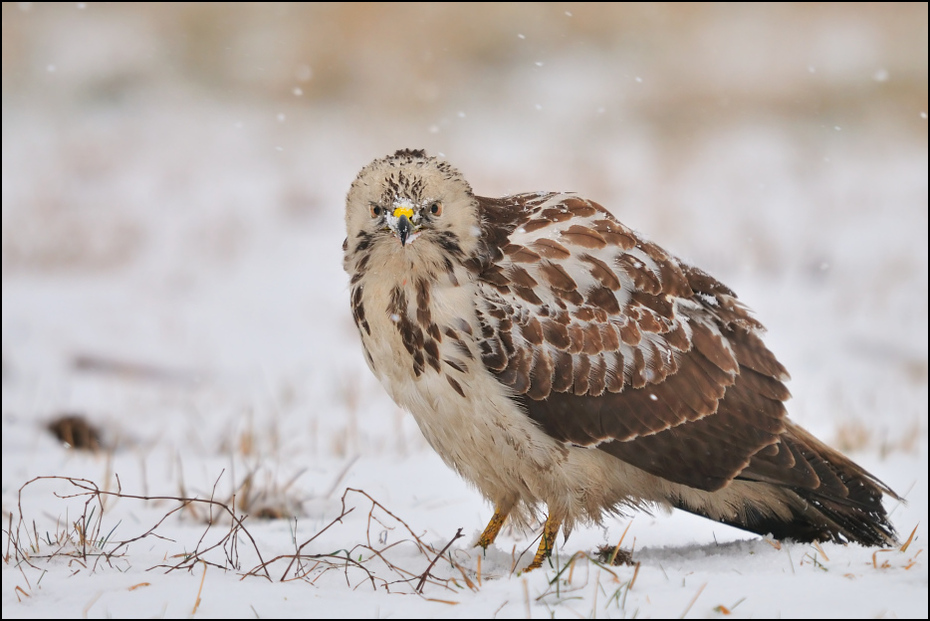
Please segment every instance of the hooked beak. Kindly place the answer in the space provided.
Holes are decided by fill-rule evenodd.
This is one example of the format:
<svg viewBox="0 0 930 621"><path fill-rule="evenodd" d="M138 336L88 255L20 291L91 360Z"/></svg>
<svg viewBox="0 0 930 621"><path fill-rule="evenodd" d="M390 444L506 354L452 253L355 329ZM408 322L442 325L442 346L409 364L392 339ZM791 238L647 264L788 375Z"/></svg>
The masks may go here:
<svg viewBox="0 0 930 621"><path fill-rule="evenodd" d="M414 215L414 211L410 206L404 205L396 207L391 214L391 216L388 220L389 225L397 235L402 245L405 246L408 240L412 241L412 235L414 232L414 225L411 220Z"/></svg>
<svg viewBox="0 0 930 621"><path fill-rule="evenodd" d="M402 246L405 246L408 237L412 230L413 226L406 214L401 214L397 224L397 233L401 242Z"/></svg>

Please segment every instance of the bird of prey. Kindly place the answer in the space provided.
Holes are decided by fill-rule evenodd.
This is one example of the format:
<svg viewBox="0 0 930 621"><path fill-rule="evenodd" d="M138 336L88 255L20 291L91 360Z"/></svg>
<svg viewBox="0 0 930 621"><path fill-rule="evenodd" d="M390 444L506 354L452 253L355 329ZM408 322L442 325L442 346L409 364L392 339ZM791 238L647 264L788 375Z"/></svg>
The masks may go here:
<svg viewBox="0 0 930 621"><path fill-rule="evenodd" d="M728 287L623 225L601 205L573 193L533 192L498 198L477 197L458 170L421 150L400 150L363 167L347 195L344 266L350 277L351 306L368 365L397 404L410 411L428 442L442 458L494 505L494 514L476 545L491 546L508 516L524 523L545 507L547 515L537 552L528 569L539 568L551 553L560 527L567 536L575 524L595 522L628 508L673 507L759 534L802 541L850 541L873 546L893 543L896 535L882 504L883 494L899 498L887 485L786 418L787 372L762 342L763 327Z"/></svg>

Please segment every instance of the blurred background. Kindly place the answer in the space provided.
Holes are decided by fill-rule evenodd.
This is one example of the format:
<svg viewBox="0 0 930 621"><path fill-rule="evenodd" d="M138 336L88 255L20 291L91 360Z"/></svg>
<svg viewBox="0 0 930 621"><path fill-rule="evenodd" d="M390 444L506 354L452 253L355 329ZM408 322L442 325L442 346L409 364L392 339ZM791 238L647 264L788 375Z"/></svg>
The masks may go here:
<svg viewBox="0 0 930 621"><path fill-rule="evenodd" d="M709 4L462 4L320 3L302 4L2 3L2 98L3 455L4 494L30 474L76 464L55 452L43 425L58 416L77 413L97 424L103 446L150 455L188 455L278 464L282 471L340 471L331 459L420 452L424 445L410 419L394 408L363 362L350 316L342 257L344 195L360 167L399 148L424 148L458 166L480 195L542 190L575 190L607 206L620 220L731 285L770 329L770 345L793 373L791 415L830 442L880 458L895 450L912 451L927 436L927 23L927 3ZM310 478L301 494L312 495L334 480ZM203 481L214 481L219 468L201 467Z"/></svg>

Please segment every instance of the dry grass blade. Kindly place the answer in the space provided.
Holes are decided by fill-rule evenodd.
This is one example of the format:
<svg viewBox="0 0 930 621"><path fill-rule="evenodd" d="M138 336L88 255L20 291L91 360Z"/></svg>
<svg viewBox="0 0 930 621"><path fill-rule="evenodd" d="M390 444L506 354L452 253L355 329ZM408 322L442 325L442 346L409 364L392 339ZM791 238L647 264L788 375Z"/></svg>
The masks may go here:
<svg viewBox="0 0 930 621"><path fill-rule="evenodd" d="M919 526L919 521L905 542L901 546L899 549L900 552L906 552L908 548L914 539L916 531Z"/></svg>
<svg viewBox="0 0 930 621"><path fill-rule="evenodd" d="M632 577L628 586L628 590L632 589L634 585L641 567L641 563L637 562L635 565L634 573Z"/></svg>
<svg viewBox="0 0 930 621"><path fill-rule="evenodd" d="M894 551L890 549L883 548L874 551L872 555L872 563L874 569L886 569L890 567L889 561L884 561L879 565L877 558L878 553L885 553Z"/></svg>
<svg viewBox="0 0 930 621"><path fill-rule="evenodd" d="M528 585L527 579L524 576L522 579L522 585L524 594L525 608L526 617L527 619L531 618L531 612Z"/></svg>
<svg viewBox="0 0 930 621"><path fill-rule="evenodd" d="M822 547L818 542L814 541L812 544L819 552L825 561L829 561L830 559L829 558L824 551Z"/></svg>
<svg viewBox="0 0 930 621"><path fill-rule="evenodd" d="M205 580L207 569L207 564L203 561L204 568L197 595L194 606L191 613L192 616L196 614L197 611L202 600L202 592Z"/></svg>
<svg viewBox="0 0 930 621"><path fill-rule="evenodd" d="M620 539L615 547L609 560L608 564L613 565L615 564L615 561L627 533L632 524L632 520L630 520L623 532Z"/></svg>
<svg viewBox="0 0 930 621"><path fill-rule="evenodd" d="M707 585L705 582L697 591L692 599L679 618L684 618L688 613L693 606L696 601Z"/></svg>

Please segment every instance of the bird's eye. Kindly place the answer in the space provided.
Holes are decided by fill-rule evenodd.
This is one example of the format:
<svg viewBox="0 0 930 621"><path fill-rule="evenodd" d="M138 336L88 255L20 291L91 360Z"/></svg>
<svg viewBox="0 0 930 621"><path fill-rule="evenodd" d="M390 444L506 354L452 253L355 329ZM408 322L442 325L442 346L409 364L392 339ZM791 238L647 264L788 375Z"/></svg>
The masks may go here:
<svg viewBox="0 0 930 621"><path fill-rule="evenodd" d="M381 215L383 210L380 206L376 205L371 205L370 207L370 211L371 217L375 218L380 216Z"/></svg>
<svg viewBox="0 0 930 621"><path fill-rule="evenodd" d="M439 202L433 202L430 206L430 213L434 215L441 215L442 211L442 204Z"/></svg>

